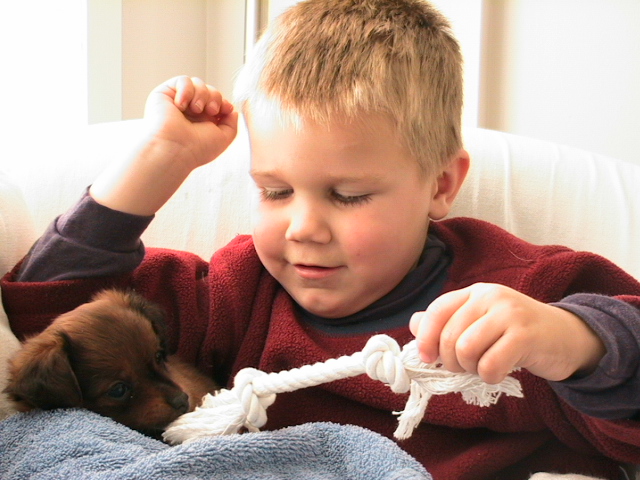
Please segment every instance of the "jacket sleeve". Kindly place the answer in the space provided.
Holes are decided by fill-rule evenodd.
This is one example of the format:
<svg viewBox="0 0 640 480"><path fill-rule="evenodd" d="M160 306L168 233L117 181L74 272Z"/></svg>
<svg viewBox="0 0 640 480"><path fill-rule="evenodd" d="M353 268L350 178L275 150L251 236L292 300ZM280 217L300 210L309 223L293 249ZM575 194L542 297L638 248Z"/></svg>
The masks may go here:
<svg viewBox="0 0 640 480"><path fill-rule="evenodd" d="M27 282L38 282L114 275L129 272L138 266L144 257L145 251L140 236L154 217L138 216L115 211L99 204L86 191L77 204L64 214L54 220L33 246L21 264L16 281Z"/></svg>
<svg viewBox="0 0 640 480"><path fill-rule="evenodd" d="M640 309L622 298L591 294L574 294L555 304L581 317L595 332L602 340L606 349L606 353L595 371L585 377L571 378L561 382L551 382L552 388L570 405L585 414L602 419L627 419L639 417L640 407Z"/></svg>
<svg viewBox="0 0 640 480"><path fill-rule="evenodd" d="M591 253L558 250L529 271L527 280L529 291L541 300L550 303L561 302L561 306L578 314L589 324L605 343L607 353L595 371L590 375L555 383L547 382L554 397L541 401L536 398L533 405L551 431L563 442L580 449L594 448L603 455L621 462L640 464L640 424L637 420L637 413L640 409L638 381L638 349L640 334L640 283L610 261Z"/></svg>

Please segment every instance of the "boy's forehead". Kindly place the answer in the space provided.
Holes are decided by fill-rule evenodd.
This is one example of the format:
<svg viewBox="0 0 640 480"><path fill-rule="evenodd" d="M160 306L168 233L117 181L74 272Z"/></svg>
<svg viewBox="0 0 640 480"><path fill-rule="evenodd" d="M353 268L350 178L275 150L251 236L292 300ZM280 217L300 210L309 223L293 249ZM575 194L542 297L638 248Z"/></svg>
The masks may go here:
<svg viewBox="0 0 640 480"><path fill-rule="evenodd" d="M282 124L276 120L265 118L251 118L248 122L248 131L252 152L252 158L277 158L283 156L302 156L314 158L318 161L328 157L353 158L365 158L371 156L375 156L382 151L386 151L394 157L403 156L407 153L395 136L386 125L381 126L375 121L370 122L346 123L338 120L322 125L312 122L302 122L298 125Z"/></svg>
<svg viewBox="0 0 640 480"><path fill-rule="evenodd" d="M339 112L332 118L320 120L302 116L295 111L284 109L274 102L263 104L257 107L246 105L243 110L246 121L249 136L268 134L277 131L285 134L298 135L305 131L319 134L324 133L347 132L354 134L354 136L385 133L390 134L397 140L401 138L391 119L383 113L361 111L356 116L347 117Z"/></svg>
<svg viewBox="0 0 640 480"><path fill-rule="evenodd" d="M258 97L246 102L243 106L242 111L246 119L250 133L253 127L263 129L270 126L293 127L299 128L302 123L302 119L299 114L291 110L284 110L277 101L269 99L263 96Z"/></svg>
<svg viewBox="0 0 640 480"><path fill-rule="evenodd" d="M370 188L382 182L389 174L389 170L395 170L404 165L416 170L416 174L420 173L419 163L404 146L392 129L390 123L383 117L379 116L348 122L337 120L326 125L319 125L314 122L304 122L297 128L290 124L282 125L277 119L266 117L256 116L250 113L247 119L251 148L250 173L255 180L268 181L289 177L297 167L304 169L305 174L311 172L324 182L338 183L344 186L367 184Z"/></svg>
<svg viewBox="0 0 640 480"><path fill-rule="evenodd" d="M420 174L420 163L411 153L390 117L378 112L363 112L356 118L341 117L322 123L305 118L290 116L277 107L265 109L243 108L251 147L250 171L254 178L279 177L294 165L310 162L322 165L322 175L326 179L332 176L331 169L336 169L333 175L341 184L376 183L376 176L381 177L388 174L387 169L396 168L401 164L406 164Z"/></svg>

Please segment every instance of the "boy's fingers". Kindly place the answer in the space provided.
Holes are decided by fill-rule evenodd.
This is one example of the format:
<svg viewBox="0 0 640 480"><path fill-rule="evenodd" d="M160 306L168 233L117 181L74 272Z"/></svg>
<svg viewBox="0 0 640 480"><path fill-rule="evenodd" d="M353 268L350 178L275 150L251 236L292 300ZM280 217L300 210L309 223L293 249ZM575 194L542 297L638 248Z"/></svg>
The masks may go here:
<svg viewBox="0 0 640 480"><path fill-rule="evenodd" d="M219 102L215 100L211 100L206 104L204 112L207 116L214 117L218 116L221 112L221 110Z"/></svg>
<svg viewBox="0 0 640 480"><path fill-rule="evenodd" d="M212 86L207 84L202 79L192 76L191 81L194 87L194 95L190 102L190 109L191 113L198 115L203 113L208 116L212 117L221 113L221 106L223 102L222 95L219 91Z"/></svg>
<svg viewBox="0 0 640 480"><path fill-rule="evenodd" d="M456 346L456 357L459 364L465 371L478 374L489 383L496 383L502 380L511 369L513 364L511 359L512 355L503 355L504 348L513 344L505 342L505 326L502 320L493 314L488 313L468 326L458 339ZM509 367L504 366L509 363Z"/></svg>
<svg viewBox="0 0 640 480"><path fill-rule="evenodd" d="M431 324L430 320L426 312L418 312L413 314L410 323L411 330L416 339L419 355L421 360L426 363L434 363L438 358L439 354L438 347L438 342L434 340L437 338L436 329L435 325Z"/></svg>
<svg viewBox="0 0 640 480"><path fill-rule="evenodd" d="M441 349L441 337L443 330L453 315L468 298L468 294L463 290L458 290L444 294L432 302L425 312L419 312L413 315L410 323L410 327L412 332L416 338L420 354L422 360L428 363L434 362L442 354Z"/></svg>
<svg viewBox="0 0 640 480"><path fill-rule="evenodd" d="M170 79L157 87L152 93L169 97L177 108L193 121L211 121L219 125L225 125L235 129L237 121L237 116L231 103L223 98L221 93L214 87L207 84L200 78L182 75Z"/></svg>
<svg viewBox="0 0 640 480"><path fill-rule="evenodd" d="M513 347L516 345L508 335L503 335L495 341L479 360L477 368L478 375L486 382L492 384L500 383L518 364L522 356L522 352Z"/></svg>
<svg viewBox="0 0 640 480"><path fill-rule="evenodd" d="M207 96L205 109L207 114L213 116L226 113L230 113L231 109L227 112L223 111L222 107L225 101L222 96L221 92L216 89L210 85L206 85L206 89Z"/></svg>
<svg viewBox="0 0 640 480"><path fill-rule="evenodd" d="M467 330L483 318L488 312L483 302L479 302L472 294L472 289L463 289L454 293L449 300L446 312L449 318L444 326L440 335L439 351L441 360L446 368L453 372L470 371L474 373L479 356L483 353L484 348L482 342L476 337L465 337L469 340L464 341L464 335Z"/></svg>
<svg viewBox="0 0 640 480"><path fill-rule="evenodd" d="M205 83L200 79L196 77L190 79L195 90L189 103L187 115L196 120L209 120L219 125L223 117L233 112L233 106L227 101L223 99L221 92L216 89L212 86Z"/></svg>
<svg viewBox="0 0 640 480"><path fill-rule="evenodd" d="M167 82L167 87L175 89L174 103L183 113L187 108L192 100L195 92L195 88L191 78L184 76L174 77L174 78Z"/></svg>
<svg viewBox="0 0 640 480"><path fill-rule="evenodd" d="M409 327L412 334L413 334L415 338L418 334L419 327L420 323L421 322L425 312L423 311L418 311L420 312L415 312L412 316L409 323Z"/></svg>
<svg viewBox="0 0 640 480"><path fill-rule="evenodd" d="M206 113L211 116L218 117L222 118L234 112L234 107L232 103L222 97L219 91L215 91L212 95L211 100L207 107Z"/></svg>
<svg viewBox="0 0 640 480"><path fill-rule="evenodd" d="M225 114L231 113L234 109L234 105L226 99L222 99L222 105L221 103L220 113Z"/></svg>
<svg viewBox="0 0 640 480"><path fill-rule="evenodd" d="M238 117L238 112L232 110L232 112L219 116L218 127L223 130L226 128L230 130L234 138L237 131Z"/></svg>
<svg viewBox="0 0 640 480"><path fill-rule="evenodd" d="M192 77L190 80L193 87L193 94L190 100L189 104L189 108L190 112L197 115L202 113L204 111L208 101L207 95L208 93L206 84L200 79L196 77Z"/></svg>

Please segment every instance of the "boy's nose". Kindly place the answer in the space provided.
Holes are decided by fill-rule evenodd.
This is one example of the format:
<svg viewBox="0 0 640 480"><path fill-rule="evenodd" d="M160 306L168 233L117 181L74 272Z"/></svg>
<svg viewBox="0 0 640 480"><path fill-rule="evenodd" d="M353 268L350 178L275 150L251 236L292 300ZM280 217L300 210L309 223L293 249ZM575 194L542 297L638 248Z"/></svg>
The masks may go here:
<svg viewBox="0 0 640 480"><path fill-rule="evenodd" d="M331 231L326 220L320 212L312 205L306 203L298 202L297 206L292 204L290 213L289 224L285 236L286 240L291 241L303 242L328 243L331 239Z"/></svg>

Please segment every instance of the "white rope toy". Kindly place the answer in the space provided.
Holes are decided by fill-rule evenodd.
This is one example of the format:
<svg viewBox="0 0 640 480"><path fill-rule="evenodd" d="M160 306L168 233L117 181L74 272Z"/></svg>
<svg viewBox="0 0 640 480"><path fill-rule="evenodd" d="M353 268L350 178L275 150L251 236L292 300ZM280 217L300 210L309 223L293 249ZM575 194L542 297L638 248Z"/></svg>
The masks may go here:
<svg viewBox="0 0 640 480"><path fill-rule="evenodd" d="M253 432L258 431L267 421L266 409L274 402L278 393L289 392L363 374L387 384L394 393L410 393L404 411L395 413L399 416L399 425L393 436L399 439L408 439L423 417L431 396L459 392L467 403L486 407L496 403L502 394L517 397L523 397L520 381L508 375L500 384L487 384L478 375L469 373L453 373L445 370L439 362L427 364L420 361L415 340L407 344L401 349L395 340L385 334L371 337L361 352L277 373L266 373L249 367L237 372L232 390L221 389L215 395L207 394L203 399L202 405L192 412L182 415L168 427L162 437L167 441L176 444L202 437L238 433L242 427Z"/></svg>

